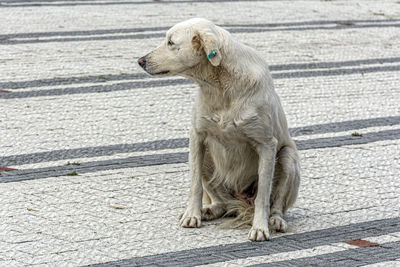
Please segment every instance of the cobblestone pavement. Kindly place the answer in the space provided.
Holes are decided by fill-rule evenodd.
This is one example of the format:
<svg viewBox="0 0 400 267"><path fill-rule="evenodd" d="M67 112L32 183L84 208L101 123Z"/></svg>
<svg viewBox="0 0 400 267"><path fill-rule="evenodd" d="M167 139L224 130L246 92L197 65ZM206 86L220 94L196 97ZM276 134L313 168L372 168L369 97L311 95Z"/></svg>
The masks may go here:
<svg viewBox="0 0 400 267"><path fill-rule="evenodd" d="M158 266L240 266L266 264L273 266L362 266L400 266L400 1L258 1L114 0L0 0L0 266L80 266L84 265L119 266L147 265ZM252 243L247 241L247 229L219 229L220 221L207 222L199 229L184 229L177 226L177 216L185 209L189 188L187 156L191 106L195 97L196 85L178 77L159 79L146 76L135 61L161 42L166 30L175 23L195 16L205 17L226 28L239 40L258 49L268 61L294 137L302 158L302 181L298 201L286 216L291 227L287 234L274 234L270 242Z"/></svg>

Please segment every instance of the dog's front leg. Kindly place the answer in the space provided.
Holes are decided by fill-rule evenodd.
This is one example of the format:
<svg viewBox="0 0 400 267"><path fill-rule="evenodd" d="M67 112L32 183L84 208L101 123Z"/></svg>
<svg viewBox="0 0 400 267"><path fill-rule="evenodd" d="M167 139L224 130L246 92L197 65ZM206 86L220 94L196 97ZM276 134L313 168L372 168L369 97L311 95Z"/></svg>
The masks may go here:
<svg viewBox="0 0 400 267"><path fill-rule="evenodd" d="M190 168L190 172L192 179L190 191L189 202L188 206L185 212L182 216L180 220L180 225L184 227L201 227L201 219L202 197L203 193L202 180L202 168L204 157L204 136L198 133L192 128L190 135L190 142L189 146L190 150L189 157Z"/></svg>
<svg viewBox="0 0 400 267"><path fill-rule="evenodd" d="M276 152L277 146L277 140L274 138L270 138L266 143L260 144L256 147L259 156L258 177L258 189L257 196L255 200L255 204L254 215L252 226L248 236L250 240L255 241L264 241L269 239L270 233L269 235L268 221L270 210L270 199L272 183L274 173Z"/></svg>

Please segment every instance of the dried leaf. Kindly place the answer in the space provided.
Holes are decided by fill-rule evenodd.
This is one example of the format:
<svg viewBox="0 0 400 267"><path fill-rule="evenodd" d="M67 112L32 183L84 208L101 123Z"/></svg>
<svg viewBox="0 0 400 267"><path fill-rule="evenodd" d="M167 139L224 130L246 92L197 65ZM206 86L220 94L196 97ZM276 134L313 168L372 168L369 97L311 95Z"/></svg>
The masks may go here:
<svg viewBox="0 0 400 267"><path fill-rule="evenodd" d="M28 211L38 212L39 210L32 208L27 208Z"/></svg>
<svg viewBox="0 0 400 267"><path fill-rule="evenodd" d="M109 205L110 208L119 209L125 209L125 207L121 206Z"/></svg>

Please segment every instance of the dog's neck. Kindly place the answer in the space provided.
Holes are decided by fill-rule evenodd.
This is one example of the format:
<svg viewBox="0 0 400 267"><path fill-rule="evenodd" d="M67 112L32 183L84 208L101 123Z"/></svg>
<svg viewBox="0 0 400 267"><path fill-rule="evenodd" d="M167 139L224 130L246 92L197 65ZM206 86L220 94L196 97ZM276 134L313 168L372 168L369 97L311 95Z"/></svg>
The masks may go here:
<svg viewBox="0 0 400 267"><path fill-rule="evenodd" d="M200 64L194 67L185 72L183 76L197 83L200 87L199 94L200 100L202 100L206 106L209 106L209 108L215 110L224 109L228 109L231 104L231 102L235 99L234 88L232 88L232 84L229 80L231 75L222 65L215 67L210 64L207 59Z"/></svg>
<svg viewBox="0 0 400 267"><path fill-rule="evenodd" d="M213 66L206 58L199 64L186 71L183 76L199 84L200 88L200 92L199 97L203 100L204 104L212 109L229 109L232 102L239 98L243 98L244 95L252 93L252 90L256 90L258 82L262 79L268 79L272 82L268 69L264 67L266 65L262 58L248 47L234 41L230 38L226 38L231 41L226 46L221 48L222 60L220 66Z"/></svg>

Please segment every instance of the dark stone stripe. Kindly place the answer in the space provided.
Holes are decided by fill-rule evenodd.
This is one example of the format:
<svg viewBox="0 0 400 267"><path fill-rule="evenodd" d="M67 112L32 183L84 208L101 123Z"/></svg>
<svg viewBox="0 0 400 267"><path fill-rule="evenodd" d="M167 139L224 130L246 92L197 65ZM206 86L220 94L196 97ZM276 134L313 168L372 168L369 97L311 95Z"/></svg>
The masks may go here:
<svg viewBox="0 0 400 267"><path fill-rule="evenodd" d="M66 159L83 158L106 156L110 156L115 154L124 153L137 152L154 151L168 149L172 149L188 147L189 143L187 138L179 138L175 139L171 139L129 144L120 144L105 146L89 147L73 149L69 149L55 150L47 152L41 152L12 156L0 157L1 165L7 166L14 165L18 165L35 163L55 161Z"/></svg>
<svg viewBox="0 0 400 267"><path fill-rule="evenodd" d="M110 81L116 81L138 79L142 79L150 77L150 75L143 73L133 73L131 74L122 74L118 75L114 74L101 75L85 76L81 76L61 78L44 79L24 81L20 82L0 82L0 88L9 89L19 89L35 87L51 86L66 85L84 83L102 83Z"/></svg>
<svg viewBox="0 0 400 267"><path fill-rule="evenodd" d="M322 266L326 267L349 266L353 267L366 265L388 261L392 261L400 258L400 242L389 242L391 243L386 243L379 246L354 249L350 249L343 251L332 253L324 254L316 256L289 260L279 261L266 264L256 264L251 266L255 267L268 266L274 267L289 266ZM399 262L397 266L400 266Z"/></svg>
<svg viewBox="0 0 400 267"><path fill-rule="evenodd" d="M151 76L145 73L134 73L130 74L118 74L120 75L113 74L86 76L81 76L61 78L43 79L18 82L0 82L0 89L14 89L46 86L75 84L84 83L98 83L110 81L116 81L136 79L142 79ZM379 58L359 60L355 60L331 62L303 63L281 64L269 65L270 71L298 70L307 69L317 69L336 68L354 66L359 66L373 64L396 63L400 62L400 57L392 57L388 58ZM279 74L272 74L275 76Z"/></svg>
<svg viewBox="0 0 400 267"><path fill-rule="evenodd" d="M290 128L291 137L319 134L340 132L366 128L371 127L376 127L391 126L400 124L400 116L390 116L388 117L382 117L366 119L354 120L340 122L336 122L321 124L316 124L308 126Z"/></svg>
<svg viewBox="0 0 400 267"><path fill-rule="evenodd" d="M2 0L2 3L29 3L46 2L61 2L65 1L72 2L85 2L95 1L93 0Z"/></svg>
<svg viewBox="0 0 400 267"><path fill-rule="evenodd" d="M122 40L131 39L138 39L161 38L165 36L165 33L143 33L141 34L121 35L117 35L90 37L69 37L59 38L37 39L20 39L14 40L7 37L0 39L0 45L34 44L40 43L59 42L71 42L94 41ZM350 24L348 25L342 24L323 26L297 27L275 28L251 28L247 27L239 28L233 28L225 27L232 33L255 33L264 32L287 31L294 31L317 30L338 30L360 28L358 29L367 28L378 28L395 27L399 27L400 25L399 23L386 23L384 24Z"/></svg>
<svg viewBox="0 0 400 267"><path fill-rule="evenodd" d="M49 37L72 36L89 36L98 35L132 33L138 33L150 31L166 31L171 27L145 27L141 28L114 29L92 30L70 31L65 31L43 32L21 33L0 34L0 39L24 38L32 38Z"/></svg>
<svg viewBox="0 0 400 267"><path fill-rule="evenodd" d="M205 264L222 263L229 260L242 259L250 257L263 256L279 253L307 249L323 245L327 245L338 242L343 242L354 239L361 239L366 237L382 235L397 232L400 226L400 218L392 218L390 219L378 220L336 227L304 233L290 235L274 238L267 242L248 242L214 246L159 254L116 261L91 265L89 266L145 266L196 266ZM376 248L386 248L392 252L398 250L398 243L390 243L382 247ZM357 251L362 252L364 257L368 257L372 248L356 249ZM301 259L296 259L295 265ZM310 266L305 263L303 266Z"/></svg>
<svg viewBox="0 0 400 267"><path fill-rule="evenodd" d="M185 79L169 79L157 80L155 79L150 81L141 81L127 82L115 84L107 85L99 85L84 87L65 88L59 89L49 89L39 90L20 92L10 92L6 94L1 94L0 99L5 99L26 98L33 97L52 96L69 95L76 94L99 93L109 92L130 90L142 88L158 87L175 85L194 84L190 81Z"/></svg>
<svg viewBox="0 0 400 267"><path fill-rule="evenodd" d="M97 93L104 92L119 91L154 87L178 85L189 84L194 84L190 81L185 79L156 79L149 81L138 81L121 83L109 85L101 85L82 87L55 89L46 89L20 92L14 91L4 94L0 94L0 99L7 99L24 98L48 96L55 96L77 94ZM275 79L304 78L326 76L348 75L355 74L361 74L377 72L381 72L400 71L400 65L396 65L392 66L383 66L360 68L336 69L330 70L305 71L272 73L272 77Z"/></svg>
<svg viewBox="0 0 400 267"><path fill-rule="evenodd" d="M9 34L0 34L0 39L9 38L33 38L61 36L84 36L101 35L110 34L133 33L151 31L166 31L171 27L166 26L164 27L152 27L112 29L76 31L66 31L44 32L19 33ZM296 26L319 25L328 25L330 24L347 25L351 26L352 24L363 23L372 23L376 24L379 23L396 22L400 21L400 19L384 19L382 20L324 20L308 21L294 22L278 23L256 24L219 24L219 26L226 28L247 28L245 27L252 28L256 27L258 28L262 27L264 28L285 27Z"/></svg>
<svg viewBox="0 0 400 267"><path fill-rule="evenodd" d="M0 157L0 163L6 166L28 164L78 158L104 156L108 156L121 153L153 151L168 149L184 148L189 146L189 140L186 138L179 138L175 139L171 139L129 144L120 144L105 146L90 147L73 149L69 149L55 150L47 152L42 152L10 156ZM396 125L400 124L400 116L392 116L390 117L382 117L367 119L338 122L323 124L318 124L307 126L291 128L290 132L293 137L299 136L347 131L372 127L379 127ZM356 138L352 140L363 140L361 136ZM298 141L298 146L302 145L302 141Z"/></svg>
<svg viewBox="0 0 400 267"><path fill-rule="evenodd" d="M78 37L60 38L38 39L28 39L16 40L8 39L0 40L0 45L7 45L28 44L36 44L41 43L60 42L62 43L67 42L71 42L94 41L101 41L135 39L161 38L165 36L165 33L143 33L145 34L123 35L112 35L108 36L88 37Z"/></svg>
<svg viewBox="0 0 400 267"><path fill-rule="evenodd" d="M39 179L53 177L66 176L72 172L76 172L78 175L87 173L96 172L107 170L114 170L124 168L131 168L167 164L175 164L188 162L188 153L168 153L166 154L162 154L139 156L109 160L88 162L77 165L69 165L53 167L39 168L13 171L11 175L4 175L0 176L0 183L17 182L26 180Z"/></svg>
<svg viewBox="0 0 400 267"><path fill-rule="evenodd" d="M373 64L396 63L400 62L400 57L392 57L388 58L376 58L370 59L356 60L328 62L324 62L302 63L282 64L276 65L271 65L270 68L271 71L297 70L306 69L317 69L336 68L354 66L359 66ZM1 82L0 85L1 88Z"/></svg>
<svg viewBox="0 0 400 267"><path fill-rule="evenodd" d="M251 27L249 28L258 27L284 27L297 26L318 25L339 24L339 25L350 26L353 24L362 23L379 23L396 22L400 21L400 19L389 19L367 20L363 19L365 20L351 19L353 20L321 20L307 21L293 22L273 23L251 24L223 24L219 26L226 27Z"/></svg>
<svg viewBox="0 0 400 267"><path fill-rule="evenodd" d="M124 168L130 168L155 165L183 163L187 162L188 153L168 153L166 154L148 155L131 157L123 159L106 160L102 161L87 162L77 166L62 166L41 168L18 170L11 172L6 175L0 177L0 183L9 182L14 182L26 180L47 178L52 177L63 176L71 172L72 170L82 174L85 173L107 170L112 170ZM400 130L389 130L385 131L364 134L362 137L342 136L327 138L320 138L298 141L296 143L299 150L304 150L320 148L338 147L348 145L364 144L378 141L389 140L395 140L400 139ZM183 145L184 141L180 144Z"/></svg>
<svg viewBox="0 0 400 267"><path fill-rule="evenodd" d="M73 149L54 150L49 152L42 152L10 156L0 157L0 163L6 166L28 164L78 158L104 156L108 156L121 153L153 151L168 149L184 148L189 146L189 140L186 138L179 138L177 139L171 139L129 144L120 144L105 146L90 147ZM317 124L308 126L291 128L290 132L293 137L299 136L347 131L372 127L379 127L396 125L400 124L400 116L393 116L391 117L383 117L367 119L347 121L323 124ZM364 140L363 137L355 137L349 140ZM303 145L301 141L297 141L299 148Z"/></svg>
<svg viewBox="0 0 400 267"><path fill-rule="evenodd" d="M316 30L336 30L351 29L355 29L360 28L358 29L367 28L374 28L395 27L399 27L400 25L400 24L396 23L390 23L392 24L387 23L389 24L362 24L356 25L358 24L350 25L343 25L341 24L329 26L325 26L303 27L296 27L278 28L274 29L256 28L240 28L230 29L228 30L232 33L252 33L264 32L287 31L293 31Z"/></svg>
<svg viewBox="0 0 400 267"><path fill-rule="evenodd" d="M61 78L44 79L24 81L18 82L0 82L0 88L7 89L19 89L35 87L52 86L65 85L85 83L102 83L110 81L118 81L138 79L142 79L151 77L150 75L143 72L144 73L119 74L120 75L114 74L99 75L87 76L80 76Z"/></svg>
<svg viewBox="0 0 400 267"><path fill-rule="evenodd" d="M98 5L102 6L113 5L142 5L151 4L155 5L174 4L201 3L216 3L221 2L219 3L234 2L261 2L282 1L280 0L184 0L180 1L174 0L152 1L131 1L133 2L117 1L102 2L88 1L84 2L54 3L51 1L45 0L46 3L40 4L29 1L19 1L18 4L13 5L7 4L0 5L0 7L8 7L6 8L12 7L16 8L17 7L30 7L53 6L87 6L87 5L91 6ZM12 3L15 1L7 2L8 3Z"/></svg>
<svg viewBox="0 0 400 267"><path fill-rule="evenodd" d="M93 0L2 0L2 3L28 3L47 2L61 2L65 1L72 2L85 2L95 1Z"/></svg>
<svg viewBox="0 0 400 267"><path fill-rule="evenodd" d="M308 140L304 140L296 141L297 148L300 150L305 150L323 148L338 147L350 145L357 145L370 143L379 141L396 140L400 139L400 130L397 129L393 130L387 130L383 131L366 133L361 136L342 136L312 139Z"/></svg>
<svg viewBox="0 0 400 267"><path fill-rule="evenodd" d="M327 70L305 71L291 72L287 72L273 73L272 76L274 79L297 78L319 77L324 76L336 76L356 74L361 74L377 72L381 72L400 71L400 65L395 65L393 66L378 66L374 67L356 68L339 69Z"/></svg>

